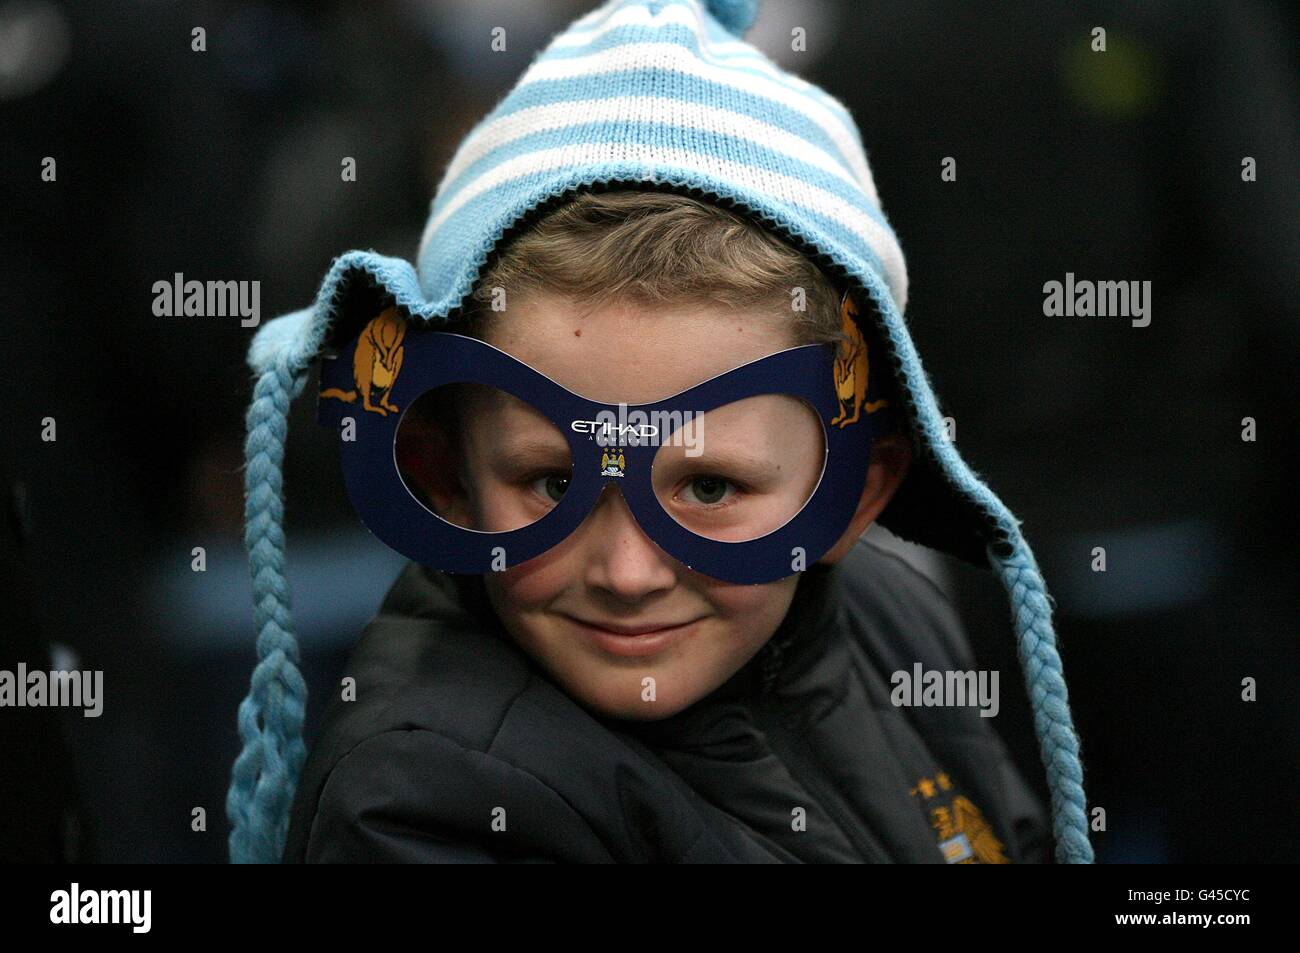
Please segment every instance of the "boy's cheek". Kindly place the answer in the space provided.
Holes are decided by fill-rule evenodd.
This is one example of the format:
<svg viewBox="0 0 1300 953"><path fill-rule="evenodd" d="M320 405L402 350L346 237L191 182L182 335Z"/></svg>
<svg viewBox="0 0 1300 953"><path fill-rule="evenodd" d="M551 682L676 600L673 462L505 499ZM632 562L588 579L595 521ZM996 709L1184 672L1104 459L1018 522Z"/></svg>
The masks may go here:
<svg viewBox="0 0 1300 953"><path fill-rule="evenodd" d="M739 626L752 630L759 627L773 633L787 613L794 597L799 577L794 576L759 585L744 585L709 579L692 573L693 578L706 580L701 591L720 616L733 621Z"/></svg>
<svg viewBox="0 0 1300 953"><path fill-rule="evenodd" d="M554 550L528 561L485 576L485 585L499 614L504 617L507 612L518 613L541 610L563 590L565 585L563 567L555 558Z"/></svg>
<svg viewBox="0 0 1300 953"><path fill-rule="evenodd" d="M543 667L579 704L608 717L638 720L667 718L711 693L758 653L784 619L794 594L797 578L759 586L739 586L722 582L706 588L713 612L703 620L695 636L657 656L636 661L606 658L548 606L557 591L545 565L526 563L486 579L496 609L515 643Z"/></svg>
<svg viewBox="0 0 1300 953"><path fill-rule="evenodd" d="M717 623L751 633L763 631L774 632L788 611L795 593L799 577L795 576L760 585L739 585L709 578L687 570L680 583L683 587L695 590L692 602ZM556 598L568 588L581 585L581 568L571 565L564 555L571 541L567 540L552 550L526 562L486 576L485 584L494 606L502 617L545 613Z"/></svg>

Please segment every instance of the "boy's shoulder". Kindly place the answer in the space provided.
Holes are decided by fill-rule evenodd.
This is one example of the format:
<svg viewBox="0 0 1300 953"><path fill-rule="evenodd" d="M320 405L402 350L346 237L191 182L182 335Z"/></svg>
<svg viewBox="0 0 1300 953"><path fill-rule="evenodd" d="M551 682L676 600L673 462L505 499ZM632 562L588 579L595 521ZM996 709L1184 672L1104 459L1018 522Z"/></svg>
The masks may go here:
<svg viewBox="0 0 1300 953"><path fill-rule="evenodd" d="M512 805L512 818L534 813L533 822L519 828L549 831L571 861L587 862L607 859L602 840L566 796L567 778L581 776L586 757L616 758L607 734L595 719L545 677L491 617L471 610L473 583L409 564L397 579L339 677L355 679L355 700L333 699L301 773L294 800L284 860L292 862L359 859L485 861L495 856L473 845L489 820L484 805ZM419 838L390 838L394 826L421 831ZM430 846L440 832L446 840ZM526 845L513 851L527 857Z"/></svg>
<svg viewBox="0 0 1300 953"><path fill-rule="evenodd" d="M960 609L926 569L914 564L897 550L863 536L844 558L837 591L842 601L842 618L853 640L868 657L874 676L893 683L890 673L910 673L918 663L926 671L971 673L981 677ZM882 684L874 702L889 719L908 721L937 759L966 781L967 793L980 805L1019 859L1043 862L1050 860L1050 828L1044 808L982 706L975 703L897 707L887 685ZM999 687L989 672L995 704Z"/></svg>
<svg viewBox="0 0 1300 953"><path fill-rule="evenodd" d="M884 546L869 534L859 538L840 563L839 582L836 590L850 626L860 638L870 640L876 653L886 659L910 666L914 661L921 661L932 667L974 668L974 658L959 610L945 590L927 572L894 549Z"/></svg>
<svg viewBox="0 0 1300 953"><path fill-rule="evenodd" d="M486 749L512 703L526 690L534 676L534 667L516 646L468 609L461 586L454 578L411 563L404 568L361 637L339 677L354 679L354 700L333 699L316 743L322 757L334 760L369 736L388 730L421 729L442 732L464 746Z"/></svg>

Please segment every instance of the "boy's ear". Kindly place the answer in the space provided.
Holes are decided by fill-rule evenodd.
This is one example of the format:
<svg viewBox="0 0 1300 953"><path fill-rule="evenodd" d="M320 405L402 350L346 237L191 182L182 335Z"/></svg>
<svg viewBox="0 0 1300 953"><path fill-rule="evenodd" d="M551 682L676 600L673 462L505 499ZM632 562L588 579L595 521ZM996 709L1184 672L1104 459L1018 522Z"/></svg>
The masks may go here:
<svg viewBox="0 0 1300 953"><path fill-rule="evenodd" d="M397 465L403 481L416 498L443 519L458 526L474 528L463 470L464 461L458 435L449 431L446 412L441 413L433 394L426 394L412 405L404 416L397 434L395 452Z"/></svg>
<svg viewBox="0 0 1300 953"><path fill-rule="evenodd" d="M456 471L448 471L420 485L436 514L452 524L466 528L474 528L467 495L464 490L464 486Z"/></svg>
<svg viewBox="0 0 1300 953"><path fill-rule="evenodd" d="M819 564L834 564L844 557L890 501L905 477L912 461L913 450L910 440L902 433L892 433L877 438L872 444L871 459L865 484L857 509L846 531L830 550L818 560Z"/></svg>

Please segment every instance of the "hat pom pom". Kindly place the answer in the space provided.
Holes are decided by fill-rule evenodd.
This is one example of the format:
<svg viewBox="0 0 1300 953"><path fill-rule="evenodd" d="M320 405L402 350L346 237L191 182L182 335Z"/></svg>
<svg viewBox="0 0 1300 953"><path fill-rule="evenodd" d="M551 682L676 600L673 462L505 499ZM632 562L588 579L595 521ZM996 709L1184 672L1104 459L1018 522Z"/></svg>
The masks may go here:
<svg viewBox="0 0 1300 953"><path fill-rule="evenodd" d="M714 18L726 29L741 39L758 16L759 0L706 0L706 6Z"/></svg>

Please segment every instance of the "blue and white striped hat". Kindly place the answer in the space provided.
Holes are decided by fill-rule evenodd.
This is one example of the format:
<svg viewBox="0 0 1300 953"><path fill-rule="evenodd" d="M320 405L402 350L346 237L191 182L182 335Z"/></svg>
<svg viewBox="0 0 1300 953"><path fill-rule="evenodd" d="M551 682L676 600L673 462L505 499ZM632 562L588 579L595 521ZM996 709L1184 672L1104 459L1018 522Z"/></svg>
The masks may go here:
<svg viewBox="0 0 1300 953"><path fill-rule="evenodd" d="M311 307L269 321L254 337L248 359L257 379L248 417L246 538L253 580L258 663L238 717L243 749L235 764L227 803L232 861L275 861L281 857L294 787L305 756L302 732L306 690L298 668L284 572L282 464L289 403L305 386L306 377L351 289L370 284L416 322L441 323L458 314L496 249L545 211L583 191L622 187L653 188L687 194L745 214L805 253L834 279L857 288L876 305L874 317L890 354L917 451L912 469L879 521L901 537L995 570L1007 591L1051 795L1057 860L1091 863L1081 765L1051 619L1053 605L1015 517L965 463L947 437L939 408L904 322L908 279L900 245L882 210L856 124L844 106L824 91L782 69L741 38L756 17L758 0L610 0L552 39L505 98L464 139L442 177L418 251L416 265L369 251L348 251L333 262Z"/></svg>

